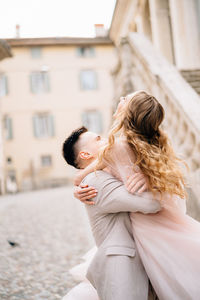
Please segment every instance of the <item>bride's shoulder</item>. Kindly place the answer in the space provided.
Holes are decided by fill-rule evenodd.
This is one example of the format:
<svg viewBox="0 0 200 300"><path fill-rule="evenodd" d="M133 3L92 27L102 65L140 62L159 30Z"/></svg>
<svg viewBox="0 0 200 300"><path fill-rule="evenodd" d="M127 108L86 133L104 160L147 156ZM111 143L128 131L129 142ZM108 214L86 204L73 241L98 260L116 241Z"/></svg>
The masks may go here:
<svg viewBox="0 0 200 300"><path fill-rule="evenodd" d="M116 138L115 142L113 146L113 152L119 154L121 158L125 159L125 157L128 157L133 163L135 160L135 156L133 151L127 141L125 137L121 136L123 137Z"/></svg>
<svg viewBox="0 0 200 300"><path fill-rule="evenodd" d="M110 150L111 151L110 154L116 154L121 155L119 156L125 155L130 152L130 147L127 142L125 138L119 137L114 139L116 140L115 141Z"/></svg>
<svg viewBox="0 0 200 300"><path fill-rule="evenodd" d="M121 136L120 137L116 137L115 140L115 144L120 145L120 146L123 145L128 145L126 138L127 137Z"/></svg>
<svg viewBox="0 0 200 300"><path fill-rule="evenodd" d="M118 150L125 149L125 150L129 149L129 146L127 141L125 137L119 137L115 139L115 144L114 142L113 148L120 149Z"/></svg>
<svg viewBox="0 0 200 300"><path fill-rule="evenodd" d="M116 155L117 157L123 155L124 155L127 150L126 149L128 144L127 144L126 140L119 137L118 137L116 138L115 138L114 142L110 148L109 146L109 149L107 153L107 159L114 160L112 159L116 159Z"/></svg>

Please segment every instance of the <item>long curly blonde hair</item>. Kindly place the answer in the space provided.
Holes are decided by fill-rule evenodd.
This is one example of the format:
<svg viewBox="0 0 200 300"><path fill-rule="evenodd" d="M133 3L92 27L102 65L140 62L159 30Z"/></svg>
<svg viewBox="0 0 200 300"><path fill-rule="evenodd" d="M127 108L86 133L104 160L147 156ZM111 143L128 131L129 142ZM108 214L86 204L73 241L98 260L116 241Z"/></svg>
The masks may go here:
<svg viewBox="0 0 200 300"><path fill-rule="evenodd" d="M186 198L185 182L180 165L181 160L175 154L166 133L159 128L164 118L164 110L162 106L154 96L148 94L144 91L140 91L134 94L131 98L124 106L122 111L117 115L110 132L108 142L104 149L99 154L98 162L101 163L103 159L106 160L110 157L111 149L114 144L116 135L120 133L125 137L136 158L135 165L139 166L142 173L148 177L150 191L154 193L159 192L162 194L166 192L170 194L175 194L182 198Z"/></svg>

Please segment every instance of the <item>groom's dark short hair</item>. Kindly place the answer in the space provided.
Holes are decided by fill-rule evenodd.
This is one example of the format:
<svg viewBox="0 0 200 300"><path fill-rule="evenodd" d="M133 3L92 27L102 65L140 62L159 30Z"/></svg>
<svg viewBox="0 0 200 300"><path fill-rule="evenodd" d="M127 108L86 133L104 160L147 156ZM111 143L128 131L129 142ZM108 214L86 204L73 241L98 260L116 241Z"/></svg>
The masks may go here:
<svg viewBox="0 0 200 300"><path fill-rule="evenodd" d="M73 131L68 138L64 141L62 151L63 156L65 160L68 164L73 166L78 169L79 169L79 167L76 161L77 159L76 151L76 147L75 146L81 134L82 134L88 131L89 130L85 127L83 126Z"/></svg>

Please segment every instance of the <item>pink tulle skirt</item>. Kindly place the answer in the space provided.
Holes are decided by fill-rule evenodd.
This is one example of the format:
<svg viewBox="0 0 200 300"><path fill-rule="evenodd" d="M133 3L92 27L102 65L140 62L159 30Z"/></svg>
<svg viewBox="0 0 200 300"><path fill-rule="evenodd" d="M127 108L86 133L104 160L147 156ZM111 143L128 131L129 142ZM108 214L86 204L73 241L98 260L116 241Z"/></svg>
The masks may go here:
<svg viewBox="0 0 200 300"><path fill-rule="evenodd" d="M200 223L182 212L177 210L171 210L163 209L162 211L154 215L151 214L145 215L138 213L130 213L134 237L139 253L144 266L154 288L160 300L200 300Z"/></svg>

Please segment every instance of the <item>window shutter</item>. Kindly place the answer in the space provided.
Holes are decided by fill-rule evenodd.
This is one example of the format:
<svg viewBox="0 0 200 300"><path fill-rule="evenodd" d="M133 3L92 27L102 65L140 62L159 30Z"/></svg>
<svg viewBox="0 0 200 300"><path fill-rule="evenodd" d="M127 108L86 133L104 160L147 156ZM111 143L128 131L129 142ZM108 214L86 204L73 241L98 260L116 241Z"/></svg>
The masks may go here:
<svg viewBox="0 0 200 300"><path fill-rule="evenodd" d="M96 121L97 133L101 133L103 130L103 129L102 114L100 112L96 112Z"/></svg>
<svg viewBox="0 0 200 300"><path fill-rule="evenodd" d="M39 131L39 127L38 116L33 116L33 129L34 135L35 137L39 137L40 136Z"/></svg>
<svg viewBox="0 0 200 300"><path fill-rule="evenodd" d="M95 56L95 50L92 46L90 49L90 56L93 57Z"/></svg>
<svg viewBox="0 0 200 300"><path fill-rule="evenodd" d="M79 47L75 50L77 51L77 55L80 57L93 57L95 55L95 51L93 47Z"/></svg>
<svg viewBox="0 0 200 300"><path fill-rule="evenodd" d="M48 92L50 91L50 87L49 76L48 72L41 71L43 72L32 72L30 75L30 84L31 92L35 94L41 93Z"/></svg>
<svg viewBox="0 0 200 300"><path fill-rule="evenodd" d="M81 70L79 74L79 79L80 89L83 90L84 89L83 82L83 73Z"/></svg>
<svg viewBox="0 0 200 300"><path fill-rule="evenodd" d="M54 123L54 119L53 115L42 115L41 114L33 116L33 128L34 136L38 138L42 138L51 137L55 135Z"/></svg>
<svg viewBox="0 0 200 300"><path fill-rule="evenodd" d="M33 47L29 50L31 51L31 57L33 58L37 58L35 59L41 58L42 54L42 50L41 47Z"/></svg>
<svg viewBox="0 0 200 300"><path fill-rule="evenodd" d="M6 76L4 76L5 84L5 94L7 95L9 93L8 84L8 77Z"/></svg>
<svg viewBox="0 0 200 300"><path fill-rule="evenodd" d="M88 130L93 131L97 133L101 133L103 131L103 127L102 116L101 112L97 111L86 111L82 113L82 123Z"/></svg>
<svg viewBox="0 0 200 300"><path fill-rule="evenodd" d="M13 137L12 121L12 120L9 116L8 118L8 139L12 139Z"/></svg>
<svg viewBox="0 0 200 300"><path fill-rule="evenodd" d="M8 83L7 76L6 76L3 74L1 74L0 77L0 97L3 97L8 94Z"/></svg>
<svg viewBox="0 0 200 300"><path fill-rule="evenodd" d="M30 83L30 88L32 93L35 93L34 86L34 73L32 73L32 75L31 73L29 77Z"/></svg>
<svg viewBox="0 0 200 300"><path fill-rule="evenodd" d="M82 121L83 127L84 125L87 129L88 127L88 113L87 112L83 112L82 115Z"/></svg>
<svg viewBox="0 0 200 300"><path fill-rule="evenodd" d="M48 116L48 124L49 134L50 136L54 136L55 134L54 122L54 118L53 115L49 115L51 116Z"/></svg>
<svg viewBox="0 0 200 300"><path fill-rule="evenodd" d="M48 92L50 91L50 85L49 74L46 72L44 72L44 79L45 91Z"/></svg>
<svg viewBox="0 0 200 300"><path fill-rule="evenodd" d="M81 89L86 90L93 90L97 89L97 75L95 71L93 70L82 70L80 73L80 79Z"/></svg>
<svg viewBox="0 0 200 300"><path fill-rule="evenodd" d="M12 119L10 117L6 116L5 115L4 122L5 138L7 140L9 140L13 138L13 132Z"/></svg>
<svg viewBox="0 0 200 300"><path fill-rule="evenodd" d="M76 48L77 57L78 56L80 56L81 58L82 54L82 49L83 48L80 47Z"/></svg>

